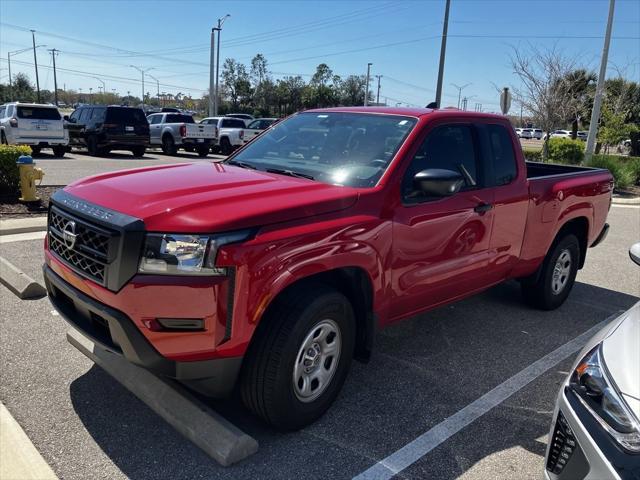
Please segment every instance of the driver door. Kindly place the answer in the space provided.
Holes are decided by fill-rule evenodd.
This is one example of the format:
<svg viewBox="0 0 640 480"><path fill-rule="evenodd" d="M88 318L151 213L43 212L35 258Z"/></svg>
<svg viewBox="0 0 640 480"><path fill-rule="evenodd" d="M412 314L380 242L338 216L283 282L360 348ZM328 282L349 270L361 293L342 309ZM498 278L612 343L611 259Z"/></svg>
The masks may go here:
<svg viewBox="0 0 640 480"><path fill-rule="evenodd" d="M487 268L495 254L489 250L493 216L493 194L491 189L484 187L484 170L482 165L477 132L471 124L455 124L443 124L433 127L427 134L404 174L401 190L401 203L394 213L393 226L392 272L393 298L390 307L390 320L407 316L448 301L461 297L486 286ZM445 169L460 173L465 177L465 184L459 192L449 197L427 198L413 186L413 176L424 169Z"/></svg>

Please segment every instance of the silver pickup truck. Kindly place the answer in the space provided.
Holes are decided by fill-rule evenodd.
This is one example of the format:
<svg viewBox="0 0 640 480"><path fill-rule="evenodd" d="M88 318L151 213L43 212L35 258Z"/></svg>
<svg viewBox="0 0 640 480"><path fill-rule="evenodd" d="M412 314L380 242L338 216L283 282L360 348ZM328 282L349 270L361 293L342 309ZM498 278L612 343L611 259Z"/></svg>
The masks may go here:
<svg viewBox="0 0 640 480"><path fill-rule="evenodd" d="M196 124L191 115L176 113L158 113L152 114L147 117L149 123L150 133L150 142L151 146L160 145L164 153L170 155L175 155L178 149L182 148L186 151L193 152L197 152L199 156L206 157L210 150L211 146L217 144L217 131L214 126L201 124Z"/></svg>

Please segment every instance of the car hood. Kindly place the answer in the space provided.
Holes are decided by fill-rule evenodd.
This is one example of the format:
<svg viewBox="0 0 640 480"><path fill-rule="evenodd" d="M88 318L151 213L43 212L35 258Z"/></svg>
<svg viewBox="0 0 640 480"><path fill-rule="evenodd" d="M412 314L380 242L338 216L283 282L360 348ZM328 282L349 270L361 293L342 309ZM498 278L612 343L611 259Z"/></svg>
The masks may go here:
<svg viewBox="0 0 640 480"><path fill-rule="evenodd" d="M635 410L635 414L640 418L640 301L622 315L623 319L613 331L604 340L602 344L602 350L605 363L613 380L630 405Z"/></svg>
<svg viewBox="0 0 640 480"><path fill-rule="evenodd" d="M65 187L66 192L85 201L123 213L143 220L148 231L159 231L193 233L225 231L288 221L345 209L354 204L358 196L358 191L352 188L331 185L314 181L210 162L170 165L113 172L84 179Z"/></svg>

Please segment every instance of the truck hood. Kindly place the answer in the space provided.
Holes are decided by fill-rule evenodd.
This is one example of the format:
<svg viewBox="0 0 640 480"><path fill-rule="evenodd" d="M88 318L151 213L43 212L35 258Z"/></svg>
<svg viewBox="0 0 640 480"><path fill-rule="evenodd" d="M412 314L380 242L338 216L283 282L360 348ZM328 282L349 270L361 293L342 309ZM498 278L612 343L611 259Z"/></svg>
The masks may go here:
<svg viewBox="0 0 640 480"><path fill-rule="evenodd" d="M358 196L357 190L347 187L335 186L319 182L210 162L169 165L121 171L86 178L71 184L64 189L67 193L91 203L117 211L143 220L148 231L157 231L195 233L225 231L288 221L345 209L354 204Z"/></svg>

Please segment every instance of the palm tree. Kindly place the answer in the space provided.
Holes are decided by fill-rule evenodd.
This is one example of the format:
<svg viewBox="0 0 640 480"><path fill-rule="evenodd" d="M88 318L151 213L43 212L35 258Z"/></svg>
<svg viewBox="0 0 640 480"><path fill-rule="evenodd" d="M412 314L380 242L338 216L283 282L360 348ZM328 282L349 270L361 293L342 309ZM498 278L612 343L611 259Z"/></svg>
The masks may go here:
<svg viewBox="0 0 640 480"><path fill-rule="evenodd" d="M597 78L594 72L588 71L585 69L577 69L567 73L561 80L562 88L566 88L568 103L566 106L567 116L572 126L572 139L576 139L580 121L583 118L587 118L590 110L590 98L589 93L595 85Z"/></svg>

